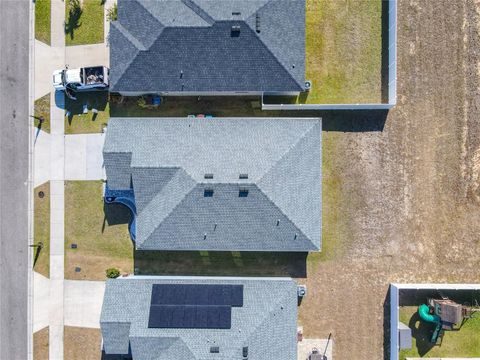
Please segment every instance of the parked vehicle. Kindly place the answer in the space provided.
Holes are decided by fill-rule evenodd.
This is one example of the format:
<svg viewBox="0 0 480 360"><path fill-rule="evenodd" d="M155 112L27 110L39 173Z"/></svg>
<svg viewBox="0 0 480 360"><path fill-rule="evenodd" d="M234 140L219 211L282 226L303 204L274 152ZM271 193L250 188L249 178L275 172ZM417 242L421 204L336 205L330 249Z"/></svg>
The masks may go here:
<svg viewBox="0 0 480 360"><path fill-rule="evenodd" d="M86 67L82 68L57 70L53 72L53 85L56 90L64 90L72 92L98 90L106 90L109 86L109 69L104 66L97 66L93 67Z"/></svg>

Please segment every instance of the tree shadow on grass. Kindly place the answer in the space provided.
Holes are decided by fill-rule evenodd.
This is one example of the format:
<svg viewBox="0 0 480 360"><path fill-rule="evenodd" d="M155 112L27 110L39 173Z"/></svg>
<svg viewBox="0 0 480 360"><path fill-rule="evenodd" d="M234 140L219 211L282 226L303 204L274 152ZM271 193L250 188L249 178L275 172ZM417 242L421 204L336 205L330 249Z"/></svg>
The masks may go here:
<svg viewBox="0 0 480 360"><path fill-rule="evenodd" d="M81 25L80 19L83 13L82 6L81 8L80 0L66 0L69 1L69 11L66 22L65 21L64 28L65 34L70 36L70 39L74 39L74 33Z"/></svg>

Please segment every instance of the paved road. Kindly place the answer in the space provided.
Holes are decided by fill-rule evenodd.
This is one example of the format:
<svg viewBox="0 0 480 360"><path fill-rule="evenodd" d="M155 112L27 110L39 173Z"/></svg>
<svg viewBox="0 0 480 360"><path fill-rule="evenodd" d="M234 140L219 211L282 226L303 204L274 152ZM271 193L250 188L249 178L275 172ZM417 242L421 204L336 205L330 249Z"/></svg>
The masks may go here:
<svg viewBox="0 0 480 360"><path fill-rule="evenodd" d="M28 130L29 102L29 13L30 2L26 0L0 0L0 147L0 359L17 360L28 359L28 340L29 336L28 315L28 274L29 270L28 225L28 154L29 134Z"/></svg>

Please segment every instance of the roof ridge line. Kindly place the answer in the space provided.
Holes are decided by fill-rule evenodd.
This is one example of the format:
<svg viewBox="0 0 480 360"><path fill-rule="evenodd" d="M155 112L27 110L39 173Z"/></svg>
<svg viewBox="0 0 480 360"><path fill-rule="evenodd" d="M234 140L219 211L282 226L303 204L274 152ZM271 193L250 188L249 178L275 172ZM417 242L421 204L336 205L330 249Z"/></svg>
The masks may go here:
<svg viewBox="0 0 480 360"><path fill-rule="evenodd" d="M211 17L208 13L192 0L181 0L182 3L196 13L198 16L211 25L212 25L216 22L214 18Z"/></svg>
<svg viewBox="0 0 480 360"><path fill-rule="evenodd" d="M136 1L151 17L159 24L164 28L165 26L149 9L145 6L144 5L141 1L136 0ZM163 28L162 30L159 35L163 32Z"/></svg>
<svg viewBox="0 0 480 360"><path fill-rule="evenodd" d="M313 129L316 125L315 121L312 126L305 131L294 144L289 147L280 157L277 161L275 161L269 169L258 179L257 184L259 184L264 178L267 174L269 174L272 169L292 150L304 139L309 132L313 130Z"/></svg>
<svg viewBox="0 0 480 360"><path fill-rule="evenodd" d="M188 178L192 180L195 184L188 192L184 193L180 200L178 201L176 205L172 207L168 213L163 217L159 223L160 224L171 215L180 204L195 188L197 184L198 184L196 180L192 178L192 176L186 172L184 168L180 167L178 167L178 169L174 176L170 179L168 183L163 187L161 191L156 194L144 208L142 212L151 204L151 202L162 194L164 189L171 183L174 178L178 173L181 169L188 177ZM144 241L140 242L142 243L146 241L153 233L157 227L154 227L152 231L146 236ZM138 237L136 240L136 245L138 241Z"/></svg>
<svg viewBox="0 0 480 360"><path fill-rule="evenodd" d="M302 229L300 229L294 221L286 214L285 213L280 207L278 207L276 203L257 185L255 185L258 190L263 194L278 211L286 218L299 232L302 235L315 247L317 247L308 236L304 233Z"/></svg>
<svg viewBox="0 0 480 360"><path fill-rule="evenodd" d="M282 64L275 54L270 50L270 49L260 37L250 26L247 21L247 20L251 18L252 17L250 17L242 22L254 33L255 37L259 39L259 41L266 50L270 53L273 58L280 66L285 72L291 80L301 88L301 90L304 90L303 85L305 84L299 84L298 82L287 69L284 64ZM269 1L263 6L265 6L271 2Z"/></svg>
<svg viewBox="0 0 480 360"><path fill-rule="evenodd" d="M269 319L272 313L275 309L273 307L269 312L265 314L265 315L258 324L245 338L246 339L250 339L250 337L254 334L258 327L264 324L267 319ZM286 295L285 295L280 299L282 300L286 298ZM279 304L280 302L280 300L279 300L275 302L275 304Z"/></svg>
<svg viewBox="0 0 480 360"><path fill-rule="evenodd" d="M316 124L315 122L309 129L305 131L299 139L273 164L263 175L255 184L259 190L287 219L298 229L300 233L306 237L311 244L315 247L317 247L310 238L310 237L306 235L288 215L279 207L277 205L263 190L260 184L266 175L282 160L299 144L306 138L306 136L315 128Z"/></svg>
<svg viewBox="0 0 480 360"><path fill-rule="evenodd" d="M122 71L121 75L117 80L116 82L112 83L110 83L110 87L112 87L116 84L121 81L121 80L130 66L136 59L139 55L141 51L143 51L147 50L144 45L133 36L121 23L117 21L113 21L111 25L112 25L123 35L125 39L131 43L137 50L136 54L130 60L125 66L123 71ZM141 48L136 44L140 44L142 48Z"/></svg>
<svg viewBox="0 0 480 360"><path fill-rule="evenodd" d="M142 43L123 26L120 22L116 21L112 22L112 23L122 34L131 44L135 46L138 50L143 51L147 50L143 43Z"/></svg>

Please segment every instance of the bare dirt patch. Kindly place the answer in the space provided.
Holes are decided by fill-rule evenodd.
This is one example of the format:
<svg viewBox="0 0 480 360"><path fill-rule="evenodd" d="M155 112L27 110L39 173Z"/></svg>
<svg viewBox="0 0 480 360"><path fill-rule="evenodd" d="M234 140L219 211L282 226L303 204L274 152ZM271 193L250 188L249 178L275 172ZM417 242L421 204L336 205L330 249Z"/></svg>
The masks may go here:
<svg viewBox="0 0 480 360"><path fill-rule="evenodd" d="M381 359L388 356L388 342L384 343L384 326L388 324L386 300L389 282L480 282L480 213L479 192L480 125L478 113L479 99L479 13L474 1L429 1L399 0L398 5L398 105L388 113L382 131L359 131L355 124L355 114L350 114L352 127L342 126L344 132L324 131L324 174L333 185L324 192L324 243L336 238L337 228L341 233L341 251L325 257L310 256L307 270L309 293L300 308L300 322L304 325L305 337L325 337L332 331L335 342L334 359L350 359ZM330 119L337 114L321 114L330 131L335 129L335 123ZM356 119L368 123L373 114ZM327 152L334 153L335 159L327 162ZM340 216L331 216L329 209L334 209Z"/></svg>
<svg viewBox="0 0 480 360"><path fill-rule="evenodd" d="M100 329L94 329L64 326L64 358L71 360L98 360L102 358L101 345L101 333Z"/></svg>
<svg viewBox="0 0 480 360"><path fill-rule="evenodd" d="M33 360L49 360L49 328L47 327L38 331L33 334Z"/></svg>

